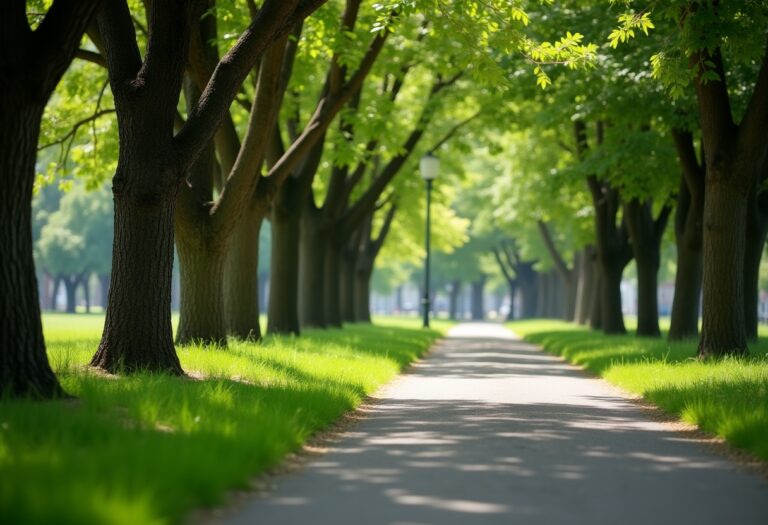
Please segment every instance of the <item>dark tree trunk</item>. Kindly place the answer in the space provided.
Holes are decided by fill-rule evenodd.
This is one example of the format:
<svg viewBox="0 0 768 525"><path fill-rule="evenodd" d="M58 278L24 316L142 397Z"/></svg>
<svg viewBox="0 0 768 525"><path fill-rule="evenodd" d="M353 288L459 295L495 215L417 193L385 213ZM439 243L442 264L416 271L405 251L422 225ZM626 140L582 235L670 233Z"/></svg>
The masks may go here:
<svg viewBox="0 0 768 525"><path fill-rule="evenodd" d="M515 280L508 281L509 301L509 310L507 314L506 320L511 321L515 320L515 299L517 292L517 281Z"/></svg>
<svg viewBox="0 0 768 525"><path fill-rule="evenodd" d="M548 318L550 315L550 305L549 301L550 297L550 285L551 285L549 272L544 272L539 274L537 296L537 305L536 318Z"/></svg>
<svg viewBox="0 0 768 525"><path fill-rule="evenodd" d="M227 333L224 313L223 280L225 263L227 255L225 246L205 234L195 231L187 232L178 226L179 222L177 219L177 239L176 246L179 259L181 296L179 324L176 337L177 344L210 344L227 346Z"/></svg>
<svg viewBox="0 0 768 525"><path fill-rule="evenodd" d="M344 253L342 257L339 271L340 295L342 315L343 321L350 323L357 321L355 314L355 270L355 260L351 260L349 255Z"/></svg>
<svg viewBox="0 0 768 525"><path fill-rule="evenodd" d="M62 277L65 286L66 298L66 313L76 313L76 292L80 282L79 276L71 275Z"/></svg>
<svg viewBox="0 0 768 525"><path fill-rule="evenodd" d="M355 311L356 322L371 323L370 307L370 285L371 273L363 270L358 270L355 274L355 299L354 303Z"/></svg>
<svg viewBox="0 0 768 525"><path fill-rule="evenodd" d="M661 257L661 242L669 214L671 210L665 206L660 213L658 218L654 220L650 201L641 203L638 199L634 199L625 204L625 214L633 252L637 267L638 285L638 315L637 336L658 337L660 333L658 321L658 273Z"/></svg>
<svg viewBox="0 0 768 525"><path fill-rule="evenodd" d="M747 194L719 179L708 179L705 197L703 249L703 300L705 307L703 313L703 327L699 344L699 355L703 357L716 356L728 353L737 354L747 354L744 308L744 262Z"/></svg>
<svg viewBox="0 0 768 525"><path fill-rule="evenodd" d="M518 273L518 277L521 294L521 304L522 310L521 315L521 319L530 319L536 317L537 312L538 294L538 282L541 276L536 273L531 267L524 273Z"/></svg>
<svg viewBox="0 0 768 525"><path fill-rule="evenodd" d="M601 276L601 285L602 299L600 307L601 313L601 328L604 333L609 334L622 334L626 333L623 316L622 307L622 299L620 287L624 266L625 265L620 263L608 264L603 263L603 272Z"/></svg>
<svg viewBox="0 0 768 525"><path fill-rule="evenodd" d="M153 148L142 152L140 144L132 156L137 163L130 168L140 173L121 173L126 167L119 167L113 183L115 210L112 272L104 330L98 350L90 364L114 373L146 370L183 375L173 343L170 302L173 261L173 223L177 190L175 186L162 187L156 182L162 180L162 170L158 169L149 176L145 170L153 164ZM149 187L130 183L143 179Z"/></svg>
<svg viewBox="0 0 768 525"><path fill-rule="evenodd" d="M486 276L482 276L478 280L471 283L471 312L472 320L482 320L485 318L484 301L484 289L487 278Z"/></svg>
<svg viewBox="0 0 768 525"><path fill-rule="evenodd" d="M259 236L263 218L260 213L252 213L254 210L247 210L238 222L233 232L227 256L224 276L224 307L228 334L243 340L257 341L262 337L259 318L261 310L260 294L264 293L263 287L260 289L263 274L258 273L259 249Z"/></svg>
<svg viewBox="0 0 768 525"><path fill-rule="evenodd" d="M677 254L677 267L670 328L668 338L673 341L697 338L698 332L699 316L703 266L702 253L704 183L704 171L696 156L691 133L673 130L674 137L683 173L678 194L675 216L675 231Z"/></svg>
<svg viewBox="0 0 768 525"><path fill-rule="evenodd" d="M593 260L593 267L592 271L594 284L592 290L590 317L590 328L594 330L600 330L602 325L603 299L603 282L602 269L596 254Z"/></svg>
<svg viewBox="0 0 768 525"><path fill-rule="evenodd" d="M19 101L0 99L0 181L2 188L0 195L0 295L0 394L49 398L60 396L63 392L48 363L41 325L37 281L34 267L31 222L31 204L40 121L47 97L37 105L21 111L13 106ZM4 98L6 89L0 88Z"/></svg>
<svg viewBox="0 0 768 525"><path fill-rule="evenodd" d="M340 328L342 324L341 285L341 264L342 254L340 249L331 242L327 242L325 253L324 269L325 275L323 281L324 289L323 294L325 319L327 326Z"/></svg>
<svg viewBox="0 0 768 525"><path fill-rule="evenodd" d="M99 274L100 296L100 306L105 310L107 305L109 289L110 287L110 274Z"/></svg>
<svg viewBox="0 0 768 525"><path fill-rule="evenodd" d="M278 213L273 208L272 217L272 231L270 289L267 332L271 334L300 334L298 311L299 244L300 224L300 216L296 213Z"/></svg>
<svg viewBox="0 0 768 525"><path fill-rule="evenodd" d="M768 229L768 196L765 191L760 192L756 185L750 191L747 212L747 218L745 234L744 279L744 292L745 330L747 339L751 341L757 340L758 336L759 279L760 264L765 246L766 236Z"/></svg>
<svg viewBox="0 0 768 525"><path fill-rule="evenodd" d="M326 273L325 269L326 253L328 246L328 235L317 223L318 215L305 208L301 221L300 235L299 294L299 317L302 328L326 328L324 290Z"/></svg>
<svg viewBox="0 0 768 525"><path fill-rule="evenodd" d="M452 321L457 319L457 312L458 300L461 289L461 281L457 280L453 280L451 283L451 288L449 298L449 317Z"/></svg>

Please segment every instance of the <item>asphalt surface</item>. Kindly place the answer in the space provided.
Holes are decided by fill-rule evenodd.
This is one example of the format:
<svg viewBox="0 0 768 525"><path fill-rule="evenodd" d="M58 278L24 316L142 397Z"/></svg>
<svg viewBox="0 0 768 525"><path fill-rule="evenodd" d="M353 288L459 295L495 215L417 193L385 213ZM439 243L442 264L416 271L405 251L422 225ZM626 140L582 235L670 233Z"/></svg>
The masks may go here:
<svg viewBox="0 0 768 525"><path fill-rule="evenodd" d="M298 471L278 477L273 492L254 498L215 522L233 524L375 524L725 524L768 524L768 486L762 479L707 449L695 439L695 433L676 430L666 423L656 421L601 380L586 377L581 371L515 338L501 326L490 324L461 324L425 359L375 396L379 399L368 411L368 417L353 426L323 454L316 457Z"/></svg>

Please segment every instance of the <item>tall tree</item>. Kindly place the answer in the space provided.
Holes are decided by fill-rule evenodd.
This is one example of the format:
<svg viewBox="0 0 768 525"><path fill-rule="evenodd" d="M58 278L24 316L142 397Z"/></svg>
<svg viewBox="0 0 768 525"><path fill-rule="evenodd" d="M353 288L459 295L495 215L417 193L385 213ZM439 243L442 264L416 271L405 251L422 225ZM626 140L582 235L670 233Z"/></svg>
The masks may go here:
<svg viewBox="0 0 768 525"><path fill-rule="evenodd" d="M34 267L31 222L31 205L38 140L43 112L54 89L74 57L86 28L99 5L99 0L55 0L40 23L33 29L28 21L26 1L14 0L5 6L0 27L0 147L4 154L0 155L0 244L4 247L0 254L0 392L13 396L30 396L48 398L62 395L62 390L47 361L41 323L37 283Z"/></svg>

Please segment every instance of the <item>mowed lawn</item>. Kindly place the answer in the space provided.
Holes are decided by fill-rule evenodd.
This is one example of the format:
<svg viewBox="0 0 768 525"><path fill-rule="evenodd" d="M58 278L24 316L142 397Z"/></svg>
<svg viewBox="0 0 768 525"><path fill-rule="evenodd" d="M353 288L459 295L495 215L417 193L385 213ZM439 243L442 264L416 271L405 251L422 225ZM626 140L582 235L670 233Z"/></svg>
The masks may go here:
<svg viewBox="0 0 768 525"><path fill-rule="evenodd" d="M423 353L448 325L437 321L432 330L421 330L418 319L380 319L376 325L349 325L343 330L308 331L300 337L267 338L261 345L231 342L228 350L186 346L177 350L190 379L146 374L122 378L95 372L85 366L96 349L104 318L98 315L58 315L43 316L50 361L63 385L76 399L56 402L0 401L0 523L158 524L179 522L192 508L223 502L227 489L247 488L255 475L279 463L286 454L299 448L312 434L327 427Z"/></svg>
<svg viewBox="0 0 768 525"><path fill-rule="evenodd" d="M644 398L683 420L724 438L734 446L747 450L763 460L768 460L768 339L761 337L759 342L750 344L750 357L703 361L696 359L696 342L670 343L663 339L636 338L632 335L620 336L608 336L563 321L537 320L508 323L509 327L519 335L553 353L559 355L622 388Z"/></svg>

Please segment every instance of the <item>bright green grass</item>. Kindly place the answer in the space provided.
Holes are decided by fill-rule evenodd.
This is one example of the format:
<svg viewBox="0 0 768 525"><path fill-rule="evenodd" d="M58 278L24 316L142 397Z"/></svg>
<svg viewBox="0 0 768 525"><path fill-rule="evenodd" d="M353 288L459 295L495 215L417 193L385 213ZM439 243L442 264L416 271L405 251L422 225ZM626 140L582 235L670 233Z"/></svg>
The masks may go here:
<svg viewBox="0 0 768 525"><path fill-rule="evenodd" d="M77 400L56 402L0 401L0 523L145 524L178 522L191 508L219 503L228 489L247 487L253 476L278 463L285 454L296 449L313 433L325 428L424 352L447 325L438 323L438 330L421 330L418 319L378 319L378 326L350 325L343 330L309 331L300 338L267 338L262 345L232 342L227 350L193 347L178 349L183 368L198 380L146 374L120 378L95 374L84 367L95 350L104 320L101 316L52 315L43 317L50 359L66 391L77 396Z"/></svg>
<svg viewBox="0 0 768 525"><path fill-rule="evenodd" d="M640 395L670 413L709 432L722 436L733 445L750 451L762 459L768 460L768 340L764 339L750 345L751 356L747 358L732 358L716 361L701 361L695 358L696 342L670 343L662 339L644 339L631 336L607 336L566 322L537 320L508 323L511 329L527 340L542 345L545 350L562 356L626 390Z"/></svg>

